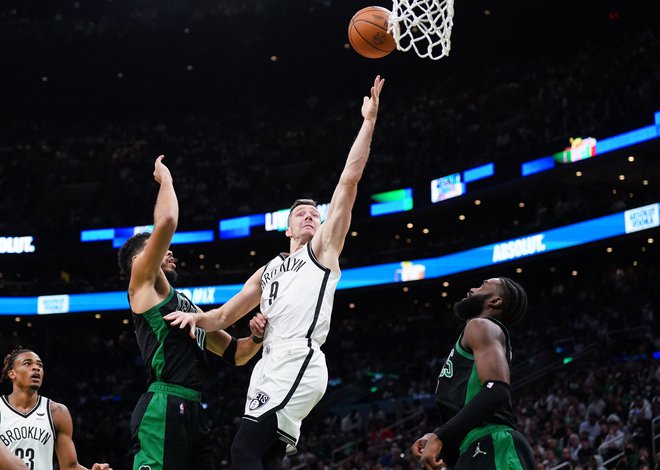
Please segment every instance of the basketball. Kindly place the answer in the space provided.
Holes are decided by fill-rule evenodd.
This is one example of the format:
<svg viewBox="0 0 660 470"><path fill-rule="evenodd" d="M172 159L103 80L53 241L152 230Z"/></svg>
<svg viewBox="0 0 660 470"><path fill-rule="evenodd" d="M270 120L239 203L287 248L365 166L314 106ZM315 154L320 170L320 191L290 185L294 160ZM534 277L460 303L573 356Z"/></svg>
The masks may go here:
<svg viewBox="0 0 660 470"><path fill-rule="evenodd" d="M396 47L396 43L392 35L387 32L390 11L382 7L372 6L359 10L352 18L349 24L348 35L349 41L352 47L356 52L365 57L374 59L384 57L393 51Z"/></svg>

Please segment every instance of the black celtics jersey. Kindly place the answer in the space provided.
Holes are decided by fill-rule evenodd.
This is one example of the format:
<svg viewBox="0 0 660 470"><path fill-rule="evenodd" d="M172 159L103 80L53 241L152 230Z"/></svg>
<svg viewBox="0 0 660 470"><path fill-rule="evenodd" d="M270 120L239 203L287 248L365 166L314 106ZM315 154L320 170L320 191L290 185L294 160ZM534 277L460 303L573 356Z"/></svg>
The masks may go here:
<svg viewBox="0 0 660 470"><path fill-rule="evenodd" d="M462 347L460 343L463 336L462 332L450 353L439 375L436 390L436 404L439 409L442 419L445 423L455 416L483 387L479 379L474 358L471 352ZM488 420L483 422L482 425L491 424L498 424L507 425L515 429L515 421L511 401L497 410ZM492 318L486 318L497 324L504 332L506 339L506 357L510 368L512 354L508 332L503 324Z"/></svg>
<svg viewBox="0 0 660 470"><path fill-rule="evenodd" d="M147 368L148 383L163 382L178 385L196 390L200 389L202 382L201 372L204 361L204 353L206 334L204 330L196 328L196 342L190 338L188 329L181 329L177 327L171 327L162 317L174 311L197 312L197 308L186 296L170 287L170 292L166 299L142 314L133 314L137 340L142 356Z"/></svg>

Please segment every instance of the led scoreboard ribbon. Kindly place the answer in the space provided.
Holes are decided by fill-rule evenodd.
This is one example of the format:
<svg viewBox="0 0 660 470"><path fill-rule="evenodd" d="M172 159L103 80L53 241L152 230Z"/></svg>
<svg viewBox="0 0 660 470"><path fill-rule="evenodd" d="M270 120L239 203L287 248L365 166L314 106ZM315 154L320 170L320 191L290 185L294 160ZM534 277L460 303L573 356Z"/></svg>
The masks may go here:
<svg viewBox="0 0 660 470"><path fill-rule="evenodd" d="M347 289L434 278L445 276L573 247L609 238L625 235L660 226L660 203L655 203L622 212L483 246L439 257L405 261L347 269L343 270L337 289ZM125 291L81 294L67 294L31 297L0 297L0 315L24 315L127 310L128 306ZM242 284L226 285L179 288L198 305L215 305L224 303L239 291Z"/></svg>

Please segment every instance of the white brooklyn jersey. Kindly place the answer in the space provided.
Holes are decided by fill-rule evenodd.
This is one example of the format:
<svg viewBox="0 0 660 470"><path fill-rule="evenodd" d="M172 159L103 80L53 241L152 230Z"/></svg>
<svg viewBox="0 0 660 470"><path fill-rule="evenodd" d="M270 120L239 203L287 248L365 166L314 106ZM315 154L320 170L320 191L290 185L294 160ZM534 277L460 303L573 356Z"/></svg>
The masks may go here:
<svg viewBox="0 0 660 470"><path fill-rule="evenodd" d="M38 395L37 403L33 409L25 413L20 412L11 407L6 396L2 396L0 402L0 441L14 454L25 462L29 470L52 470L53 466L54 439L55 435L53 422L50 410L50 399Z"/></svg>
<svg viewBox="0 0 660 470"><path fill-rule="evenodd" d="M320 346L325 342L329 331L335 290L341 275L322 265L316 258L309 242L290 255L280 254L266 265L261 278L262 295L261 300L261 312L269 316L265 334L265 344L272 344L293 339L310 339Z"/></svg>

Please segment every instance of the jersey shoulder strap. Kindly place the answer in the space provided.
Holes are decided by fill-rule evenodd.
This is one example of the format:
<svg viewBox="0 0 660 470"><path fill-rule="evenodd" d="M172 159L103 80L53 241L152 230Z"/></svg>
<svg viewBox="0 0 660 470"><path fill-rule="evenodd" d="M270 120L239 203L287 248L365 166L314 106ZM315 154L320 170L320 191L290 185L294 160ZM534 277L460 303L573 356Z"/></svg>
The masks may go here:
<svg viewBox="0 0 660 470"><path fill-rule="evenodd" d="M506 352L506 356L509 361L511 360L512 352L510 338L508 330L504 324L500 321L494 318L486 317L486 318L500 327L503 332L505 336Z"/></svg>

